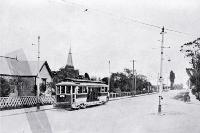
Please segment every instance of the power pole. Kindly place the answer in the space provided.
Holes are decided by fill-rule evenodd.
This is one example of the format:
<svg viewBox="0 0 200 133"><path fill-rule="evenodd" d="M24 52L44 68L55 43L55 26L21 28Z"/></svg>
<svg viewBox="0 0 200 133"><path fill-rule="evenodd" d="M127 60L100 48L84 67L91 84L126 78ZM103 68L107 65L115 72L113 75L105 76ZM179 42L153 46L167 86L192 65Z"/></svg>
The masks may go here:
<svg viewBox="0 0 200 133"><path fill-rule="evenodd" d="M39 97L40 91L39 80L40 75L39 77L40 65L40 37L39 35L37 39L38 39L37 45L38 47L37 51L38 50L37 54L38 52L37 59L37 76L35 80L36 80L37 88L37 110L41 109L40 108L40 105L39 100L40 102ZM33 44L31 45L35 45L37 44Z"/></svg>
<svg viewBox="0 0 200 133"><path fill-rule="evenodd" d="M134 92L136 96L137 90L137 85L136 80L137 82L137 74L135 69L135 76L134 74L135 78L135 85L134 83L135 90L134 91L136 92Z"/></svg>
<svg viewBox="0 0 200 133"><path fill-rule="evenodd" d="M135 91L135 81L134 68L134 59L133 62L133 84L132 88L133 92L132 95L133 97L133 93L135 95L136 94Z"/></svg>
<svg viewBox="0 0 200 133"><path fill-rule="evenodd" d="M161 113L161 101L163 98L162 97L163 83L163 55L164 41L164 35L165 33L164 28L163 26L161 33L160 34L162 35L161 46L161 53L160 68L160 76L159 81L160 81L159 96L159 102L158 109L158 113Z"/></svg>
<svg viewBox="0 0 200 133"><path fill-rule="evenodd" d="M39 77L40 65L40 36L38 36L38 59L37 68L38 72L37 70L38 73L37 78L38 78L37 87L37 99L38 101L37 106L37 110L41 109L40 108L40 105L39 100L40 102L39 98L40 90L39 81L40 75Z"/></svg>
<svg viewBox="0 0 200 133"><path fill-rule="evenodd" d="M109 92L110 90L110 77L111 79L110 70L110 59L109 62L109 71L108 82Z"/></svg>
<svg viewBox="0 0 200 133"><path fill-rule="evenodd" d="M159 92L159 77L160 77L158 72L157 83L157 92Z"/></svg>

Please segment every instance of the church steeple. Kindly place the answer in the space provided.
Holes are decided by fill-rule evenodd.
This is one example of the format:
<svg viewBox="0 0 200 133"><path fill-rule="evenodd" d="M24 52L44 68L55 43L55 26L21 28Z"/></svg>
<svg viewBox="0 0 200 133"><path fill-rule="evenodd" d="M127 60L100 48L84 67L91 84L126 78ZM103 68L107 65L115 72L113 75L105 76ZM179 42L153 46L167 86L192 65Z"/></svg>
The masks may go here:
<svg viewBox="0 0 200 133"><path fill-rule="evenodd" d="M64 72L64 77L71 78L77 78L79 75L79 71L75 69L74 69L72 57L71 46L70 47L68 55L67 62L67 63L64 69L65 69Z"/></svg>
<svg viewBox="0 0 200 133"><path fill-rule="evenodd" d="M67 66L72 66L73 68L73 63L71 49L71 45L70 47L67 60Z"/></svg>

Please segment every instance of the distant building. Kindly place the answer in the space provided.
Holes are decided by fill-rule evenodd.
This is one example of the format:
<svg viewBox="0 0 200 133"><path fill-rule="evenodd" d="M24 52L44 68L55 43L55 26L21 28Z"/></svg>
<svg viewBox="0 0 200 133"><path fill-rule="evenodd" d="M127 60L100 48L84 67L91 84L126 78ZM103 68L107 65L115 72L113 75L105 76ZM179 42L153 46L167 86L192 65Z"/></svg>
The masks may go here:
<svg viewBox="0 0 200 133"><path fill-rule="evenodd" d="M39 64L39 73L37 68L38 62L36 61L21 61L14 59L5 58L1 57L0 60L0 81L4 80L10 85L6 88L9 89L9 93L11 93L11 96L35 96L36 94L36 90L35 85L39 82L40 85L43 85L43 91L45 91L48 83L52 82L52 76L50 68L47 62L48 61L41 61ZM2 96L5 88L3 87L5 87L1 81L0 88L0 96ZM39 74L39 79L37 79L37 75Z"/></svg>

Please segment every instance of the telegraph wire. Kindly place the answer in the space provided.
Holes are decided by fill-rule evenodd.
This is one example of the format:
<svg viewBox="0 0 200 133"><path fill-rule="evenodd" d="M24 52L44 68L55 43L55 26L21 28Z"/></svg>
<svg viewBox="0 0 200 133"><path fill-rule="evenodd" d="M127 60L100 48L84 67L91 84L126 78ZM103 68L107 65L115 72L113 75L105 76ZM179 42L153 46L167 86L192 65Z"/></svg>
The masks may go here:
<svg viewBox="0 0 200 133"><path fill-rule="evenodd" d="M165 30L177 33L186 35L191 36L197 36L192 34L179 31L167 28L165 28Z"/></svg>
<svg viewBox="0 0 200 133"><path fill-rule="evenodd" d="M70 5L78 7L83 10L83 12L87 12L94 11L109 15L116 18L117 17L118 19L122 18L126 20L128 20L132 22L144 25L155 28L160 29L164 28L162 27L164 26L160 26L155 24L147 23L143 21L137 19L131 18L133 17L121 16L117 16L116 14L106 11L105 11L98 9L92 8L79 3L72 2L67 0L59 0L60 2L61 4L61 2L66 4L70 4ZM189 33L184 32L169 28L166 28L165 26L165 30L168 31L176 33L185 35L190 36L196 37L196 35ZM51 0L57 2L59 1ZM84 10L83 9L84 7Z"/></svg>

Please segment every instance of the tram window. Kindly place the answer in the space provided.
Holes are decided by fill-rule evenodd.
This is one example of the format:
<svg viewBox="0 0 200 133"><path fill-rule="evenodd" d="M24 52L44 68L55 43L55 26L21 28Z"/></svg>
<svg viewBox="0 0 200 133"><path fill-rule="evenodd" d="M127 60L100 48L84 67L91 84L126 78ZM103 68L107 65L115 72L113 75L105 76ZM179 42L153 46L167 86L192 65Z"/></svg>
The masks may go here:
<svg viewBox="0 0 200 133"><path fill-rule="evenodd" d="M83 89L82 85L81 87L80 85L78 88L78 93L82 93Z"/></svg>
<svg viewBox="0 0 200 133"><path fill-rule="evenodd" d="M106 86L105 88L105 92L109 91L108 90Z"/></svg>
<svg viewBox="0 0 200 133"><path fill-rule="evenodd" d="M57 86L57 94L60 94L60 86Z"/></svg>
<svg viewBox="0 0 200 133"><path fill-rule="evenodd" d="M101 89L101 88L99 86L97 89L99 93Z"/></svg>
<svg viewBox="0 0 200 133"><path fill-rule="evenodd" d="M67 86L66 91L67 94L71 94L70 93L71 86Z"/></svg>
<svg viewBox="0 0 200 133"><path fill-rule="evenodd" d="M65 86L61 86L61 93L65 93Z"/></svg>
<svg viewBox="0 0 200 133"><path fill-rule="evenodd" d="M72 86L72 93L75 93L75 86Z"/></svg>
<svg viewBox="0 0 200 133"><path fill-rule="evenodd" d="M90 93L92 89L91 87L88 87L88 93Z"/></svg>
<svg viewBox="0 0 200 133"><path fill-rule="evenodd" d="M83 90L82 91L83 93L87 93L87 89L86 86L83 86Z"/></svg>
<svg viewBox="0 0 200 133"><path fill-rule="evenodd" d="M105 92L105 88L103 86L101 89L101 92Z"/></svg>

